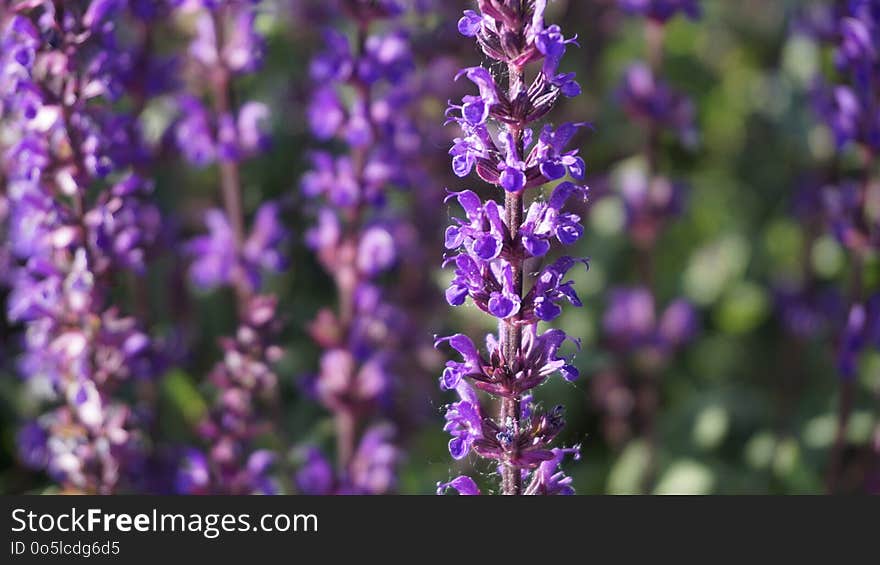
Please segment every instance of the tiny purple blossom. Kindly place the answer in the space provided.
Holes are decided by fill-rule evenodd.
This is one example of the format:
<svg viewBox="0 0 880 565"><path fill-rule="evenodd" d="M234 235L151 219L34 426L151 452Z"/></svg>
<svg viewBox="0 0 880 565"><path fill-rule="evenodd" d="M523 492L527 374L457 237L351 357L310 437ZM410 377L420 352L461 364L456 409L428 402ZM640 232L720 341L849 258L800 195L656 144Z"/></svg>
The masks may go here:
<svg viewBox="0 0 880 565"><path fill-rule="evenodd" d="M480 495L480 491L475 482L470 477L464 476L460 476L445 483L438 482L437 487L437 494L443 494L450 489L457 491L461 495L465 496Z"/></svg>

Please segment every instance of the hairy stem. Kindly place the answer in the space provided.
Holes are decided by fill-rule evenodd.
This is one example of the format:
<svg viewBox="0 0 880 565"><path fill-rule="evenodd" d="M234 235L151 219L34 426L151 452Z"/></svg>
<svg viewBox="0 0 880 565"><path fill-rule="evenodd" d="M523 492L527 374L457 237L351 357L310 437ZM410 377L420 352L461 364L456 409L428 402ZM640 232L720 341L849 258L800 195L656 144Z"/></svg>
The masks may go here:
<svg viewBox="0 0 880 565"><path fill-rule="evenodd" d="M511 375L515 375L522 337L522 328L520 324L520 314L507 319L502 325L501 338L501 346ZM511 241L515 241L524 217L524 206L522 194L506 192L504 204L505 218ZM503 428L511 427L515 437L519 435L521 397L517 396L510 398L506 397L502 400L500 414L500 423ZM502 493L506 495L522 495L522 476L519 468L504 464L502 468ZM521 254L515 251L511 261L513 272L514 293L523 298L524 260ZM513 65L509 65L509 97L513 102L523 89L524 75L522 69ZM513 138L515 146L521 157L523 150L523 129L521 125L508 124L508 131ZM517 449L515 442L511 449Z"/></svg>

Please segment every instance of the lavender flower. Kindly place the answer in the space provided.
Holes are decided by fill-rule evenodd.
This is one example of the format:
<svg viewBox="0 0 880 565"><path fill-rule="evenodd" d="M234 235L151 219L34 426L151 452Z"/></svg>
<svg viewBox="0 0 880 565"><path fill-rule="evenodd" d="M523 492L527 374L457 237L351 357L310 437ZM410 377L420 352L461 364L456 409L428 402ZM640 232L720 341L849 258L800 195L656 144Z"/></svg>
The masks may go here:
<svg viewBox="0 0 880 565"><path fill-rule="evenodd" d="M689 98L675 91L667 84L655 75L655 71L645 64L638 62L631 65L625 72L618 94L622 106L631 117L646 124L649 129L667 129L676 133L683 145L691 147L697 144L698 136L695 125L695 110Z"/></svg>
<svg viewBox="0 0 880 565"><path fill-rule="evenodd" d="M655 245L669 223L681 215L684 209L687 189L686 184L660 175L650 177L645 170L638 167L624 169L619 180L619 191L625 208L627 233L635 245L643 249L650 249Z"/></svg>
<svg viewBox="0 0 880 565"><path fill-rule="evenodd" d="M851 380L856 377L858 359L863 350L869 347L876 348L880 345L880 295L874 295L865 303L854 304L848 312L845 328L842 335L838 360L838 368L843 379Z"/></svg>
<svg viewBox="0 0 880 565"><path fill-rule="evenodd" d="M256 295L249 298L235 337L222 339L223 360L215 366L209 377L217 395L208 418L200 425L199 434L210 446L206 453L194 448L187 450L177 474L177 489L182 493L276 494L280 489L271 475L275 458L273 452L252 448L255 438L266 431L267 424L260 412L260 406L267 404L277 385L277 376L271 368L282 356L282 350L274 343L278 330L276 315L277 300L272 296Z"/></svg>
<svg viewBox="0 0 880 565"><path fill-rule="evenodd" d="M405 229L405 222L388 208L389 187L413 185L412 167L408 163L415 159L418 143L411 141L415 131L407 110L413 98L408 84L413 65L408 35L397 19L403 7L395 2L372 2L349 0L342 4L358 31L353 39L333 28L324 33L324 49L311 61L310 74L316 86L308 111L311 129L317 140L337 139L346 149L341 155L319 150L311 155L312 169L303 176L300 189L315 205L316 223L307 231L306 241L336 285L339 311L322 310L310 328L313 338L323 349L318 374L307 380L307 390L335 416L337 449L336 470L316 448L308 448L295 482L302 492L316 494L339 493L381 494L393 491L399 454L393 443L393 428L372 422L378 410L388 404L394 378L393 368L400 355L398 333L403 333L407 323L399 310L390 304L378 280L397 265L402 250L394 235Z"/></svg>
<svg viewBox="0 0 880 565"><path fill-rule="evenodd" d="M463 362L449 361L441 379L441 389L456 389L461 400L446 407L446 429L453 436L448 447L454 459L461 459L472 451L499 464L503 494L571 494L570 480L557 471L562 458L552 444L564 425L562 406L546 411L531 405L531 392L556 372L569 381L577 378L579 372L559 353L568 336L559 329L538 330L538 323L559 317L562 303L582 305L567 275L574 266L587 260L562 257L540 269L530 289L525 288L525 260L547 256L554 241L567 245L577 242L583 232L579 217L565 208L569 199L586 199L584 160L569 145L583 123L545 124L536 134L534 126L550 112L560 97L576 97L581 91L573 73L562 72L559 67L568 45L575 44L575 38L565 38L558 25L544 25L546 1L526 2L479 0L478 11L466 10L458 25L463 36L474 37L487 57L507 66L508 90L499 87L500 76L483 67L464 68L456 77L469 79L477 88L479 94L465 96L460 104L450 104L447 116L463 130L451 150L453 172L462 178L475 170L483 180L502 189L504 204L491 199L483 201L470 190L451 194L466 214L446 230L447 265L454 265L455 275L445 295L450 305L459 306L469 297L480 309L499 320L499 337L487 336L485 355L462 333L437 340L437 344L447 343L461 355ZM474 481L460 476L449 483L437 485L440 493L451 487L463 494L479 494ZM547 200L536 199L525 207L525 190L560 180ZM489 415L476 389L502 400L498 418ZM525 84L525 68L532 62L539 70L529 86ZM494 122L501 126L496 136Z"/></svg>
<svg viewBox="0 0 880 565"><path fill-rule="evenodd" d="M778 290L776 300L778 312L787 332L799 339L806 340L818 337L837 325L840 318L845 315L843 297L837 288L818 289L806 287L807 288L782 288Z"/></svg>
<svg viewBox="0 0 880 565"><path fill-rule="evenodd" d="M863 181L843 180L836 184L823 187L821 203L825 224L841 245L855 254L861 254L880 248L880 240L876 233L876 227L880 221L870 210L867 198L880 187L880 182L869 179Z"/></svg>
<svg viewBox="0 0 880 565"><path fill-rule="evenodd" d="M611 443L618 443L629 434L628 417L637 409L642 438L646 441L648 462L642 472L641 487L647 491L652 489L658 445L655 423L659 406L658 380L674 354L695 337L698 327L698 316L693 307L683 299L673 300L663 312L658 312L654 292L654 260L660 240L669 223L683 212L686 184L663 176L661 168L662 145L668 133L674 135L685 148L693 148L699 141L694 105L688 97L678 92L662 78L665 25L680 12L692 20L701 16L697 0L670 1L660 0L619 0L618 5L624 12L645 17L646 62L636 61L626 68L616 98L626 114L642 128L644 141L637 164L623 167L618 180L619 192L625 208L627 233L637 252L636 262L638 281L635 287L611 289L603 324L607 344L616 354L615 367L607 369L596 380L594 394L605 419L604 427Z"/></svg>
<svg viewBox="0 0 880 565"><path fill-rule="evenodd" d="M642 351L654 357L666 358L677 349L689 342L697 334L698 324L697 315L692 305L682 298L671 302L658 318L652 292L647 287L614 289L610 296L610 303L603 320L604 331L615 347L627 353Z"/></svg>
<svg viewBox="0 0 880 565"><path fill-rule="evenodd" d="M841 155L854 146L858 149L861 161L857 178L841 178L836 184L823 190L824 219L835 236L849 252L852 272L847 294L847 315L843 327L839 328L838 357L840 388L836 438L831 451L827 483L828 492L834 492L842 472L843 451L852 403L854 383L860 357L864 350L877 347L876 332L876 297L866 295L863 275L865 260L876 251L878 242L875 234L879 219L871 203L879 185L875 176L876 154L880 148L880 117L877 112L877 101L880 96L880 65L878 31L880 27L880 3L876 0L852 0L826 12L821 19L822 25L808 26L807 30L833 47L835 75L829 79L818 79L815 91L817 113L832 132Z"/></svg>
<svg viewBox="0 0 880 565"><path fill-rule="evenodd" d="M139 419L116 393L133 379L153 377L158 369L155 344L135 320L125 315L111 297L119 273L142 272L160 228L160 214L151 200L151 186L132 171L143 162L148 150L142 145L135 116L117 113L115 102L126 94L126 52L117 48L116 23L126 15L114 4L98 0L90 2L26 2L7 9L0 42L0 95L4 126L15 139L4 155L4 175L8 183L9 247L14 265L6 316L25 327L24 352L17 365L27 379L46 381L56 405L19 432L18 441L23 462L45 471L68 491L110 493L126 486L143 450Z"/></svg>
<svg viewBox="0 0 880 565"><path fill-rule="evenodd" d="M184 3L177 9L194 17L196 32L189 49L189 60L212 102L211 108L192 92L179 95L180 115L175 125L175 137L186 159L200 167L217 164L224 208L207 210L204 220L209 233L192 239L184 248L192 260L189 273L193 285L204 291L227 285L235 290L239 326L233 337L221 339L222 358L208 376L215 395L210 412L197 430L206 447L185 449L177 472L176 489L182 493L272 494L280 490L273 477L275 453L256 448L257 438L271 430L271 423L265 416L265 407L271 404L278 387L273 367L283 354L276 342L279 326L276 296L262 293L264 273L282 271L288 266L283 251L287 238L278 203L266 202L257 210L249 231L242 207L239 163L267 148L268 137L262 128L269 109L255 100L233 105L232 82L237 77L258 70L264 57L265 43L254 27L260 2L235 0L224 2Z"/></svg>
<svg viewBox="0 0 880 565"><path fill-rule="evenodd" d="M401 455L398 447L393 444L395 433L394 428L386 424L377 424L363 432L357 448L352 455L347 474L343 476L335 472L332 466L319 449L313 447L305 448L304 461L296 476L296 481L299 492L311 495L379 495L395 491L397 480L395 471Z"/></svg>
<svg viewBox="0 0 880 565"><path fill-rule="evenodd" d="M239 250L234 232L224 212L217 209L206 211L205 222L209 230L209 234L197 237L188 244L187 250L193 258L190 272L193 283L200 289L209 290L219 286L241 284L252 290L260 289L263 272L281 272L288 267L287 261L282 251L288 236L280 221L280 211L277 203L269 202L262 205L257 211L251 231Z"/></svg>
<svg viewBox="0 0 880 565"><path fill-rule="evenodd" d="M858 144L875 154L880 148L880 118L875 110L878 93L877 78L880 68L878 30L880 30L880 8L875 0L854 0L836 14L831 27L834 31L826 36L831 39L835 46L834 60L839 80L833 84L821 83L816 93L818 112L832 131L839 146L843 147L850 143Z"/></svg>
<svg viewBox="0 0 880 565"><path fill-rule="evenodd" d="M843 246L849 250L854 263L855 279L851 285L849 313L841 341L841 375L850 379L855 362L854 355L863 348L853 345L863 341L854 337L860 335L868 319L861 281L862 262L867 254L878 248L878 242L875 233L878 220L868 201L879 186L877 180L872 178L875 156L880 147L880 124L873 110L879 93L877 83L880 76L880 60L877 55L880 45L875 32L880 24L880 3L874 0L859 0L848 3L845 8L828 13L824 19L826 32L818 37L833 45L836 71L835 83L820 85L817 91L817 112L834 134L841 152L845 151L850 144L859 146L864 156L860 179L846 178L836 183L822 188L821 199L823 218L828 228Z"/></svg>

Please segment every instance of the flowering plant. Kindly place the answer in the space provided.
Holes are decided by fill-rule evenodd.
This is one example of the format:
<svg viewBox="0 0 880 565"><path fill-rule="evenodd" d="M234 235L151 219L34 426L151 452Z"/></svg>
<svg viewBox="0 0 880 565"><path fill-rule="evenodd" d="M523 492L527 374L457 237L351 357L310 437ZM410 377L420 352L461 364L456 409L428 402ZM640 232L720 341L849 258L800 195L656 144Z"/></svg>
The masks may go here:
<svg viewBox="0 0 880 565"><path fill-rule="evenodd" d="M453 171L462 178L475 169L482 180L497 187L504 196L503 205L492 199L483 200L471 189L450 194L466 214L446 230L447 265L454 266L454 277L445 294L450 305L461 306L469 296L475 305L498 320L499 335L486 337L486 354L481 354L471 339L461 333L437 340L437 345L447 343L460 354L464 362L448 361L441 380L441 389L456 391L460 400L446 407L446 430L453 435L448 448L454 459L462 459L471 451L496 462L502 479L502 494L572 494L571 481L557 470L566 453L579 457L579 448L563 449L552 446L564 423L562 406L547 411L534 401L532 391L556 372L569 381L578 378L578 370L559 352L568 337L559 329L539 330L539 323L554 321L561 313L561 304L582 305L567 275L576 264L588 265L587 260L563 256L541 268L528 288L526 263L546 257L554 240L569 246L583 234L579 216L565 208L571 199L586 199L584 160L568 145L584 123L545 124L536 134L534 125L548 115L560 97L575 97L582 91L573 74L559 69L568 45L575 43L575 38L564 38L559 25L545 25L546 1L483 0L459 20L459 32L475 39L486 56L506 67L506 76L481 66L465 68L456 76L474 82L479 94L465 96L460 104L450 104L448 115L463 131L451 150ZM440 493L450 486L463 494L478 494L474 480L463 476L437 486ZM558 180L549 198L525 204L527 191ZM489 406L478 397L478 389L501 401L497 418L489 415ZM532 62L539 70L527 86L526 69ZM506 77L507 91L500 85Z"/></svg>

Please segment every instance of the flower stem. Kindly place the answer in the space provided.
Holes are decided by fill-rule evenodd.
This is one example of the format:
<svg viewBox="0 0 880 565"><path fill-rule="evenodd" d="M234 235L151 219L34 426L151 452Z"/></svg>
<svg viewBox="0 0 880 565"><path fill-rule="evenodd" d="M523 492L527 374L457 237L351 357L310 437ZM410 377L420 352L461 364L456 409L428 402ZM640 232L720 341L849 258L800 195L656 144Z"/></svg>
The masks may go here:
<svg viewBox="0 0 880 565"><path fill-rule="evenodd" d="M340 471L343 475L348 475L350 471L350 467L354 452L357 430L357 419L351 410L343 409L336 413L335 417L337 452L337 464Z"/></svg>
<svg viewBox="0 0 880 565"><path fill-rule="evenodd" d="M843 461L847 435L854 397L854 384L852 378L841 378L839 380L838 392L839 396L835 437L830 456L830 461L826 478L826 490L829 495L837 492L844 465ZM849 287L849 309L862 301L863 287L862 271L864 267L864 260L860 252L852 252L852 272ZM869 180L866 180L865 185L869 185Z"/></svg>
<svg viewBox="0 0 880 565"><path fill-rule="evenodd" d="M522 337L522 331L519 313L506 320L503 324L501 335L501 345L510 375L515 375ZM513 193L505 192L504 210L511 243L515 241L524 217L524 205L521 192ZM504 428L511 427L515 437L519 435L521 397L517 396L502 398L499 423ZM502 493L506 495L522 495L522 481L520 469L505 463L502 467ZM513 274L513 291L518 297L523 298L524 259L520 253L514 252L511 259ZM515 100L522 90L524 82L524 74L521 68L509 64L509 97L511 101ZM523 127L517 124L509 124L507 127L519 155L523 154ZM517 450L515 440L510 449ZM517 455L510 452L511 457Z"/></svg>
<svg viewBox="0 0 880 565"><path fill-rule="evenodd" d="M826 493L835 494L838 490L843 469L843 457L846 444L846 438L849 427L849 421L852 410L854 391L854 383L850 380L846 380L839 383L839 398L835 437L831 453L830 462L826 483Z"/></svg>
<svg viewBox="0 0 880 565"><path fill-rule="evenodd" d="M240 172L238 164L235 160L219 157L219 164L221 192L225 212L234 234L236 247L240 251L244 244L245 237L244 216L242 204ZM215 67L211 82L214 108L219 119L231 114L234 102L229 71L221 61ZM218 53L223 53L225 40L224 19L220 9L212 12L212 17L216 40L216 49ZM251 292L245 280L238 280L234 283L240 309L245 309Z"/></svg>
<svg viewBox="0 0 880 565"><path fill-rule="evenodd" d="M637 408L641 422L641 435L647 450L647 460L641 476L640 487L642 492L650 493L653 489L656 478L659 441L656 421L658 416L660 393L660 376L657 370L648 368L639 375L639 385L637 393ZM650 67L656 77L660 75L664 53L665 25L649 20L645 27L646 52ZM651 121L647 128L645 146L643 150L647 168L647 178L649 183L653 182L659 168L661 129L656 122ZM654 259L657 241L656 235L643 245L639 245L637 266L641 284L654 294Z"/></svg>

